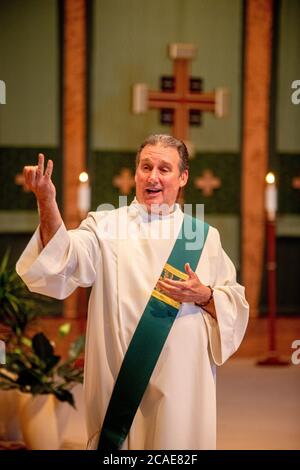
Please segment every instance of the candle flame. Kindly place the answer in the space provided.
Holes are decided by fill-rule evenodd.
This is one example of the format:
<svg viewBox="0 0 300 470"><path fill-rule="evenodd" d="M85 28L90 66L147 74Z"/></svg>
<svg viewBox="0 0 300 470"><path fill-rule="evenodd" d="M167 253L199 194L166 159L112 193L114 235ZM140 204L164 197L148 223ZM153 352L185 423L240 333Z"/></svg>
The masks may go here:
<svg viewBox="0 0 300 470"><path fill-rule="evenodd" d="M269 172L266 176L265 181L266 179L267 184L271 184L275 183L275 175L271 172Z"/></svg>
<svg viewBox="0 0 300 470"><path fill-rule="evenodd" d="M88 181L89 177L87 173L85 172L81 172L83 173L80 173L79 177L79 181L83 183Z"/></svg>

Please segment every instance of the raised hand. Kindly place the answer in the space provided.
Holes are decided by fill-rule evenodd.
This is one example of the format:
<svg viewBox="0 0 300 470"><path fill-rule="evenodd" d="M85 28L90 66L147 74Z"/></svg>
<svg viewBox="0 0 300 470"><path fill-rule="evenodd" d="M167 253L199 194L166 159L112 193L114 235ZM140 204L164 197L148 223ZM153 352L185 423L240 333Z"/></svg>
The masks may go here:
<svg viewBox="0 0 300 470"><path fill-rule="evenodd" d="M44 169L44 155L40 153L38 157L38 166L25 166L23 172L25 182L28 187L35 195L37 199L39 209L40 225L40 233L42 243L45 247L57 231L62 223L62 219L56 201L56 189L51 179L53 168L53 160L48 160L45 172Z"/></svg>
<svg viewBox="0 0 300 470"><path fill-rule="evenodd" d="M55 201L56 193L56 189L51 179L53 168L53 160L48 160L45 172L44 171L44 156L41 152L38 156L38 165L34 166L25 166L23 170L23 174L25 183L28 187L35 195L40 205L47 205L52 203Z"/></svg>

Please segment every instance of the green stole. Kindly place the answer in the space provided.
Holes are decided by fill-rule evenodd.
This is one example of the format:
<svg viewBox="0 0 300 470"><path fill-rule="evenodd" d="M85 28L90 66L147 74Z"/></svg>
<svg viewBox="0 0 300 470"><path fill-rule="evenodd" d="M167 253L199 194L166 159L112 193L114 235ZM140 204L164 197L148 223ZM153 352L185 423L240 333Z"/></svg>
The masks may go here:
<svg viewBox="0 0 300 470"><path fill-rule="evenodd" d="M104 420L98 444L98 450L115 450L120 449L128 433L153 371L177 314L181 304L162 293L155 287L137 326L122 363L112 394ZM185 214L179 234L172 251L164 268L160 278L187 279L184 267L185 263L189 263L193 271L195 271L199 261L210 225ZM198 240L200 236L200 249L187 249L186 244L194 242L185 232L188 225L192 230L188 235L197 231Z"/></svg>

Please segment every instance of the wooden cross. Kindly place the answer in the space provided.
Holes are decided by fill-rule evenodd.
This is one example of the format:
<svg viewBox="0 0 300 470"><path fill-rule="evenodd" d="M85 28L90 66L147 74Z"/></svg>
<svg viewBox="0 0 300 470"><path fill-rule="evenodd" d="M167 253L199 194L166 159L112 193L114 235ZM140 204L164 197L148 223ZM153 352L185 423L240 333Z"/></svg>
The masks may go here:
<svg viewBox="0 0 300 470"><path fill-rule="evenodd" d="M174 69L175 87L173 92L163 91L151 91L146 84L135 84L133 88L133 113L138 114L144 113L149 109L174 109L174 120L172 132L173 136L186 142L188 141L189 115L189 110L199 110L203 112L213 112L216 117L223 117L226 112L226 103L227 91L220 88L210 92L190 92L190 83L189 70L190 60L194 59L196 52L195 46L191 44L170 44L169 49L169 57L174 60L173 71Z"/></svg>
<svg viewBox="0 0 300 470"><path fill-rule="evenodd" d="M120 193L124 195L128 195L131 191L131 190L135 185L135 180L130 169L128 168L122 168L120 174L114 177L113 180L113 186L117 187L119 189Z"/></svg>
<svg viewBox="0 0 300 470"><path fill-rule="evenodd" d="M24 177L22 173L19 173L15 175L15 184L21 186L24 192L30 192L30 191L27 185L26 185Z"/></svg>
<svg viewBox="0 0 300 470"><path fill-rule="evenodd" d="M194 184L196 188L201 190L203 194L203 195L207 197L212 196L214 189L216 189L220 188L221 184L221 182L220 178L214 176L213 172L211 170L207 169L205 171L204 169L202 176L200 177L195 178L194 183Z"/></svg>

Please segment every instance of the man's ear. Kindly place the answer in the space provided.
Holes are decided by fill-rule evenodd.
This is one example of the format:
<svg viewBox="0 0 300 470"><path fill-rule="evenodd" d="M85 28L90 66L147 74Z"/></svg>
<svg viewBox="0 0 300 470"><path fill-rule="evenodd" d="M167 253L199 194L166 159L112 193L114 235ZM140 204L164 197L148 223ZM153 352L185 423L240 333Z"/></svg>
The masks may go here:
<svg viewBox="0 0 300 470"><path fill-rule="evenodd" d="M189 175L189 173L187 169L185 170L184 170L180 176L180 187L184 187L187 183Z"/></svg>

